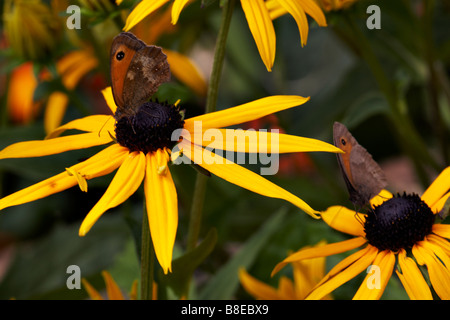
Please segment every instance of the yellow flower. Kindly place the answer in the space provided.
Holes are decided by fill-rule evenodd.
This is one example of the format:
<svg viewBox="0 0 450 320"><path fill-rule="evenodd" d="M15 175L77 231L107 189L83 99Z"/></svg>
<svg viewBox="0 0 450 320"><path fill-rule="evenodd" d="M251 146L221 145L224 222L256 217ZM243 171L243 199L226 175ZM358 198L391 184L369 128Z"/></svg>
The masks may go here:
<svg viewBox="0 0 450 320"><path fill-rule="evenodd" d="M358 299L380 299L397 263L396 272L407 293L411 299L432 299L432 293L418 265L425 266L433 289L441 299L450 299L450 243L445 239L450 239L450 225L435 223L436 213L440 212L450 195L450 167L446 167L422 195L400 195L394 196L385 190L371 200L372 208L366 216L341 206L334 206L321 213L323 220L336 230L355 236L355 238L317 248L301 250L291 255L277 265L273 271L273 275L287 264L305 259L329 256L365 246L336 265L329 272L308 296L307 299L320 299L364 271L369 272L353 298Z"/></svg>
<svg viewBox="0 0 450 320"><path fill-rule="evenodd" d="M50 78L50 73L46 70L41 73L37 80L33 72L33 65L30 61L13 70L10 82L7 105L13 121L21 123L28 123L37 115L43 101L33 101L34 93L38 85L38 80L40 81ZM81 78L98 66L98 62L90 50L84 49L71 52L59 59L56 64L57 71L65 88L70 91L74 89L79 82ZM67 94L56 90L49 95L46 105L44 119L44 124L45 130L49 133L60 125L66 110L68 102Z"/></svg>
<svg viewBox="0 0 450 320"><path fill-rule="evenodd" d="M0 210L7 207L21 204L48 196L74 186L78 184L83 191L87 190L86 180L105 175L118 169L104 195L86 216L79 230L80 236L84 236L105 211L119 205L134 193L143 181L150 231L157 258L165 273L171 270L172 254L178 222L177 193L169 169L170 161L190 160L217 176L232 183L265 196L287 200L313 217L318 213L302 200L254 172L247 169L202 147L220 148L220 141L227 151L261 153L262 148L267 154L277 148L278 153L319 151L340 153L340 149L322 141L283 134L264 132L257 132L258 141L249 141L245 138L246 130L216 129L216 133L221 134L224 140L211 142L203 134L210 129L226 127L253 120L268 114L303 104L310 99L297 96L271 96L228 109L182 120L178 106L149 102L142 105L137 113L130 117L121 117L116 123L114 116L102 115L95 115L72 121L56 129L46 140L22 142L11 145L0 151L0 159L7 158L37 157L106 144L110 145L87 160L72 166L62 173L10 195L0 199ZM110 87L102 92L113 114L116 110ZM182 139L177 145L179 152L172 153L171 148L179 141L173 141L172 134L177 128L182 131ZM56 137L69 128L87 132L85 133ZM270 141L279 141L278 145L271 146ZM239 138L231 141L227 140L230 136ZM199 133L198 128L199 123L201 128Z"/></svg>
<svg viewBox="0 0 450 320"><path fill-rule="evenodd" d="M125 300L125 298L121 291L119 287L108 271L102 271L101 274L105 282L106 287L107 299L110 300ZM82 282L85 289L92 300L104 300L103 296L89 283L86 279L82 278ZM130 300L136 300L137 296L137 288L138 282L134 280L129 296Z"/></svg>
<svg viewBox="0 0 450 320"><path fill-rule="evenodd" d="M256 279L250 275L242 268L239 272L239 277L242 285L248 293L252 295L255 299L268 300L304 300L306 297L325 275L325 257L320 257L306 260L298 261L291 263L293 268L293 281L283 275L279 280L278 289L274 288ZM321 242L317 246L325 244Z"/></svg>
<svg viewBox="0 0 450 320"><path fill-rule="evenodd" d="M40 60L48 57L50 52L56 47L61 28L60 21L57 14L53 12L50 7L38 0L8 0L4 2L3 15L5 33L6 37L15 54L25 60Z"/></svg>
<svg viewBox="0 0 450 320"><path fill-rule="evenodd" d="M250 29L262 59L268 71L271 71L274 62L276 47L276 36L272 21L281 15L288 13L295 19L300 33L301 42L302 46L306 44L309 28L306 13L310 15L320 26L326 26L326 19L321 9L314 0L254 0L250 1L246 0L241 0L241 5L244 12ZM124 30L129 30L146 16L155 11L171 0L142 0L128 16ZM172 23L176 24L182 10L189 1L187 0L174 0L172 7Z"/></svg>

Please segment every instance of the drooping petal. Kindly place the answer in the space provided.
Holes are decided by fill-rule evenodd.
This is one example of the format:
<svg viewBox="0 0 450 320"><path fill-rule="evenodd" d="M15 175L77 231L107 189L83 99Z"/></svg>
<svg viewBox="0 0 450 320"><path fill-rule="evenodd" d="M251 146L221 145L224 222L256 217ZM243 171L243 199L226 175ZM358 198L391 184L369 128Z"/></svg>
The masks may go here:
<svg viewBox="0 0 450 320"><path fill-rule="evenodd" d="M302 46L306 45L308 35L309 27L307 18L304 10L301 3L297 1L287 0L277 0L279 4L283 6L283 7L295 20L297 24L300 35L301 41Z"/></svg>
<svg viewBox="0 0 450 320"><path fill-rule="evenodd" d="M426 265L431 283L437 295L442 299L450 300L450 275L449 271L436 257L433 252L429 252L428 250L423 247L421 243L418 243L412 247L412 253L416 259L418 264L422 265Z"/></svg>
<svg viewBox="0 0 450 320"><path fill-rule="evenodd" d="M450 185L450 167L445 168L439 175L431 184L423 194L421 198L425 203L427 203L430 208L433 208L438 201L449 191Z"/></svg>
<svg viewBox="0 0 450 320"><path fill-rule="evenodd" d="M44 140L26 141L13 144L0 151L0 159L13 158L18 158L37 157L51 155L73 150L82 149L105 144L112 142L112 137L103 135L99 137L98 133L84 133L82 134L60 137Z"/></svg>
<svg viewBox="0 0 450 320"><path fill-rule="evenodd" d="M293 96L283 95L285 96L271 96L263 98L231 108L226 109L212 113L209 113L191 118L185 120L184 128L192 133L196 130L206 130L212 128L222 128L258 119L267 115L273 113L300 105L302 105L310 99L309 97ZM195 127L200 125L200 128Z"/></svg>
<svg viewBox="0 0 450 320"><path fill-rule="evenodd" d="M185 84L200 96L205 96L207 89L207 84L206 80L192 60L186 56L177 52L170 50L164 49L164 53L167 55L167 59L169 63L172 74L178 79Z"/></svg>
<svg viewBox="0 0 450 320"><path fill-rule="evenodd" d="M58 136L63 132L67 130L78 130L88 132L96 133L100 136L110 137L115 135L114 128L114 119L112 116L104 115L93 115L71 121L55 129L47 135L46 139L54 138Z"/></svg>
<svg viewBox="0 0 450 320"><path fill-rule="evenodd" d="M184 7L190 0L175 0L172 6L172 24L176 24L179 18L179 16Z"/></svg>
<svg viewBox="0 0 450 320"><path fill-rule="evenodd" d="M450 242L438 235L434 234L430 234L426 236L427 240L428 241L433 244L438 246L439 247L443 250L444 250L445 254L450 257Z"/></svg>
<svg viewBox="0 0 450 320"><path fill-rule="evenodd" d="M245 289L250 294L257 299L270 300L278 300L279 296L276 289L258 280L247 273L244 269L239 269L239 277L241 284Z"/></svg>
<svg viewBox="0 0 450 320"><path fill-rule="evenodd" d="M342 153L343 151L335 146L319 140L274 132L256 131L252 129L248 130L236 129L208 129L210 130L200 132L196 131L191 136L193 141L197 144L215 149L237 152L256 153L282 153L305 152L327 152Z"/></svg>
<svg viewBox="0 0 450 320"><path fill-rule="evenodd" d="M209 151L193 144L189 145L189 143L184 140L180 143L180 147L186 152L185 155L199 165L213 174L229 182L237 185L256 193L269 197L283 199L295 205L311 216L317 218L318 211L314 210L305 202L291 193L264 178L260 175L222 157L216 154L214 155ZM214 159L214 163L210 163L210 159Z"/></svg>
<svg viewBox="0 0 450 320"><path fill-rule="evenodd" d="M125 26L123 29L124 31L128 31L134 26L142 20L148 15L155 11L170 0L143 0L138 4L128 16Z"/></svg>
<svg viewBox="0 0 450 320"><path fill-rule="evenodd" d="M78 184L75 176L70 176L66 170L64 172L26 188L0 199L0 210L11 206L18 205L40 199L67 189ZM123 160L121 150L125 148L114 145L104 150L103 150L85 161L72 166L72 169L87 179L91 179L111 172L119 166Z"/></svg>
<svg viewBox="0 0 450 320"><path fill-rule="evenodd" d="M101 91L102 94L106 102L112 113L113 114L115 114L117 107L115 103L113 95L111 86L109 86Z"/></svg>
<svg viewBox="0 0 450 320"><path fill-rule="evenodd" d="M132 152L126 157L110 184L105 193L84 219L79 230L79 235L84 236L104 212L119 205L130 197L139 187L144 177L145 171L145 157L143 153L137 152Z"/></svg>
<svg viewBox="0 0 450 320"><path fill-rule="evenodd" d="M323 27L327 26L326 18L323 12L317 2L313 0L299 0L299 3L300 1L302 7L308 15L309 15L316 21L319 26Z"/></svg>
<svg viewBox="0 0 450 320"><path fill-rule="evenodd" d="M109 300L125 300L125 299L119 287L112 277L109 272L105 271L101 272L103 278L105 282L107 294Z"/></svg>
<svg viewBox="0 0 450 320"><path fill-rule="evenodd" d="M102 296L85 278L82 278L81 280L84 288L92 300L104 300Z"/></svg>
<svg viewBox="0 0 450 320"><path fill-rule="evenodd" d="M412 259L406 256L406 251L403 249L401 249L398 255L398 261L401 271L395 270L398 276L410 299L415 300L432 300L432 294L429 287L415 261Z"/></svg>
<svg viewBox="0 0 450 320"><path fill-rule="evenodd" d="M364 237L365 235L364 226L365 216L355 211L342 206L332 206L325 211L321 213L322 219L330 226L334 229L351 235Z"/></svg>
<svg viewBox="0 0 450 320"><path fill-rule="evenodd" d="M372 246L367 246L367 248L360 251L364 251L364 253L359 259L355 261L345 269L338 273L336 275L320 285L308 295L307 300L315 300L320 299L329 294L334 290L343 284L352 279L367 269L368 266L372 264L378 253L378 249Z"/></svg>
<svg viewBox="0 0 450 320"><path fill-rule="evenodd" d="M177 195L175 186L169 170L167 166L168 156L166 152L162 150L158 150L154 153L148 153L146 157L147 165L146 173L144 183L144 189L146 197L146 204L149 223L151 236L155 251L156 256L165 274L171 271L171 266L173 249L175 240L178 222L178 214Z"/></svg>
<svg viewBox="0 0 450 320"><path fill-rule="evenodd" d="M54 129L60 125L66 111L68 102L68 97L65 93L59 92L53 92L48 99L47 105L45 109L44 122L45 131L48 133L52 132Z"/></svg>
<svg viewBox="0 0 450 320"><path fill-rule="evenodd" d="M262 59L268 71L271 71L275 59L276 43L276 36L272 21L270 18L268 10L263 0L254 0L250 1L246 0L241 0L241 4L249 26L249 28L252 34Z"/></svg>
<svg viewBox="0 0 450 320"><path fill-rule="evenodd" d="M289 263L306 259L308 259L328 256L332 255L345 252L359 247L366 242L365 238L359 237L355 238L331 244L327 244L322 246L309 248L300 250L290 255L285 259L281 262L276 265L272 272L272 276L274 275L286 265Z"/></svg>
<svg viewBox="0 0 450 320"><path fill-rule="evenodd" d="M388 250L386 250L379 253L378 254L375 259L372 266L375 270L375 274L372 274L371 271L367 271L367 274L363 282L356 293L353 298L355 300L379 300L382 295L391 276L394 268L396 258L394 253ZM373 282L371 281L373 278Z"/></svg>

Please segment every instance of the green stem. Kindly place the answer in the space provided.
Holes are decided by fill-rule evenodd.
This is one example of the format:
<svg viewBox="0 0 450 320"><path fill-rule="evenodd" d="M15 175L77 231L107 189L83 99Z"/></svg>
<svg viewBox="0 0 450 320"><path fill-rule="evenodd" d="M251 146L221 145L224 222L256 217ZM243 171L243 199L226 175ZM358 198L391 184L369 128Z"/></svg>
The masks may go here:
<svg viewBox="0 0 450 320"><path fill-rule="evenodd" d="M216 105L218 97L219 85L223 64L225 54L226 42L230 24L235 2L235 0L229 0L224 4L221 23L215 48L214 59L207 95L205 113L215 112L216 108ZM196 180L195 187L190 215L189 227L187 239L187 251L191 250L196 247L199 235L202 218L203 206L206 190L207 176L198 172Z"/></svg>
<svg viewBox="0 0 450 320"><path fill-rule="evenodd" d="M150 233L147 211L144 205L142 224L141 247L141 300L152 300L153 296L153 284L154 262L154 251Z"/></svg>

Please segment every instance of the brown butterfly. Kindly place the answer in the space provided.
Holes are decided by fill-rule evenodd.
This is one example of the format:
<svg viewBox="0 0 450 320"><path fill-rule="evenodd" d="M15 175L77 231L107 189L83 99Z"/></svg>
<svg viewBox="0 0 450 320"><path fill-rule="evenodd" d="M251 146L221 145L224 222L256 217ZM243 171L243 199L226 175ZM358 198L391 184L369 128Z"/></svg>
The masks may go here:
<svg viewBox="0 0 450 320"><path fill-rule="evenodd" d="M333 129L334 144L346 153L337 154L338 162L350 195L350 201L361 208L365 205L387 185L387 182L384 173L377 163L373 159L366 149L360 145L343 124L335 121Z"/></svg>
<svg viewBox="0 0 450 320"><path fill-rule="evenodd" d="M112 92L117 108L115 116L117 120L124 116L130 116L135 114L138 108L150 98L158 89L161 84L170 80L170 70L166 55L162 51L161 47L146 44L131 33L127 32L122 32L113 39L110 55L110 71L112 86Z"/></svg>

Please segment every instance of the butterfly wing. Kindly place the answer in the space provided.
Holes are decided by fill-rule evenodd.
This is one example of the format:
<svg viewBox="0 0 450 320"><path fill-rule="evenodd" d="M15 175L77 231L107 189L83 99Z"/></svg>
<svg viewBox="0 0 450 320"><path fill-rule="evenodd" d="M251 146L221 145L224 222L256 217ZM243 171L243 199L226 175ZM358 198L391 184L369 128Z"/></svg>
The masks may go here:
<svg viewBox="0 0 450 320"><path fill-rule="evenodd" d="M113 39L110 54L110 73L113 96L118 109L122 109L126 107L126 102L124 98L124 81L126 78L128 71L130 65L136 52L145 47L145 43L138 39L133 34L126 32L122 32Z"/></svg>
<svg viewBox="0 0 450 320"><path fill-rule="evenodd" d="M343 124L335 122L333 129L334 144L346 153L337 155L338 162L352 202L361 207L368 203L372 197L378 194L386 185L386 179L384 173L365 148L360 145Z"/></svg>
<svg viewBox="0 0 450 320"><path fill-rule="evenodd" d="M387 181L384 173L382 170L365 148L358 144L359 145L354 146L350 158L350 163L353 179L353 185L357 193L354 197L354 203L360 205L366 204L384 188L386 187Z"/></svg>
<svg viewBox="0 0 450 320"><path fill-rule="evenodd" d="M124 104L134 110L135 110L150 98L158 89L161 84L170 80L170 68L167 60L167 56L163 53L161 48L156 46L145 46L136 52L130 64L125 78L123 84L123 94Z"/></svg>

